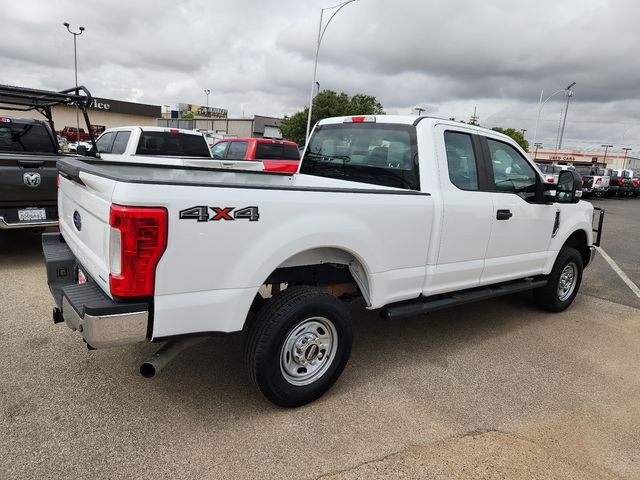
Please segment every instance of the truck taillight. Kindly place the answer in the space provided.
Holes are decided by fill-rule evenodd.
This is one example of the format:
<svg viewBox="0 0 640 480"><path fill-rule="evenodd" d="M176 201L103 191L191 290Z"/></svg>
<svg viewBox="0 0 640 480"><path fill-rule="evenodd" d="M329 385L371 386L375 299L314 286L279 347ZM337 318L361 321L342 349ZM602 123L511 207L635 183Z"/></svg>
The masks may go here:
<svg viewBox="0 0 640 480"><path fill-rule="evenodd" d="M166 208L146 207L136 207L112 205L110 211L110 271L109 280L111 294L116 297L135 297L152 296L154 292L155 275L156 267L166 247L167 239L168 217Z"/></svg>
<svg viewBox="0 0 640 480"><path fill-rule="evenodd" d="M548 183L553 184L555 180L554 179L553 177L549 177L547 180Z"/></svg>
<svg viewBox="0 0 640 480"><path fill-rule="evenodd" d="M623 186L623 180L622 178L618 178L618 180L619 186Z"/></svg>

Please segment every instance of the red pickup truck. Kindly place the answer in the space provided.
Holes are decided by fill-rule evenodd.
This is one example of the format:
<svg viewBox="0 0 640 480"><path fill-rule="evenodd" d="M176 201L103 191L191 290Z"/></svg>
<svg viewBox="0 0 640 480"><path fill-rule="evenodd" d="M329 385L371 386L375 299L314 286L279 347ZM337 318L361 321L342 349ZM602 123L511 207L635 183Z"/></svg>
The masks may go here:
<svg viewBox="0 0 640 480"><path fill-rule="evenodd" d="M244 160L262 161L265 171L278 172L286 172L293 173L297 172L300 161L300 154L296 143L289 141L259 138L228 138L217 141L211 148L213 159Z"/></svg>
<svg viewBox="0 0 640 480"><path fill-rule="evenodd" d="M90 140L89 133L85 132L83 128L80 128L65 126L63 130L56 132L59 136L67 139L69 141L78 141L78 134L80 141L86 141Z"/></svg>

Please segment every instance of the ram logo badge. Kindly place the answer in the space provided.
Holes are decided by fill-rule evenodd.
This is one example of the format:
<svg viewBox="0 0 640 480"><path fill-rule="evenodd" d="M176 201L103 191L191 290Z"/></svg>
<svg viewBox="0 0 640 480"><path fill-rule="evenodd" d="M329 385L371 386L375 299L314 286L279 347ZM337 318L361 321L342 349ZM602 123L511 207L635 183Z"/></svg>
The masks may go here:
<svg viewBox="0 0 640 480"><path fill-rule="evenodd" d="M41 177L39 173L35 172L26 172L23 176L23 181L26 186L31 187L38 187L41 183Z"/></svg>
<svg viewBox="0 0 640 480"><path fill-rule="evenodd" d="M218 221L222 220L226 221L243 220L248 220L251 222L259 220L259 212L257 206L251 206L242 208L228 207L218 207L196 206L179 211L179 219L194 219L199 222Z"/></svg>

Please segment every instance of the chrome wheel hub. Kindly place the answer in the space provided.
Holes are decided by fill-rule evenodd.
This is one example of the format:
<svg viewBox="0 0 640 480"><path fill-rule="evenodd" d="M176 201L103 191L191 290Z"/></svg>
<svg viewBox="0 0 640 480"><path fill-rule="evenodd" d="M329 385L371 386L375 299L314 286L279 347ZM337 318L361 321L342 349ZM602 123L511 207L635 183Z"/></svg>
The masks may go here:
<svg viewBox="0 0 640 480"><path fill-rule="evenodd" d="M574 290L576 285L577 279L577 268L574 263L570 263L565 266L562 272L558 284L558 288L557 292L559 300L564 301L570 297Z"/></svg>
<svg viewBox="0 0 640 480"><path fill-rule="evenodd" d="M332 363L337 345L337 333L335 327L331 321L324 317L312 317L302 321L290 331L285 340L281 349L280 362L281 371L285 379L292 385L302 386L311 384L324 374Z"/></svg>

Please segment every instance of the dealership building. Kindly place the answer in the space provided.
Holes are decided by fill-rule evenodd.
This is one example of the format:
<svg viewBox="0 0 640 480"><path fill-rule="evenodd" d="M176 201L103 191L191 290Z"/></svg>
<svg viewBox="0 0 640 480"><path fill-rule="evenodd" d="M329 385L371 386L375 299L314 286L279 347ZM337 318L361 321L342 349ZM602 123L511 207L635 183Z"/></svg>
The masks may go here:
<svg viewBox="0 0 640 480"><path fill-rule="evenodd" d="M157 120L161 115L161 107L159 106L94 97L90 106L87 110L91 124L97 134L108 128L131 125L153 126L157 125ZM67 126L71 127L76 126L76 108L64 105L56 105L51 108L55 129L60 130ZM0 110L0 116L43 119L46 118L34 110L26 112L22 111ZM86 129L82 114L79 115L80 127Z"/></svg>
<svg viewBox="0 0 640 480"><path fill-rule="evenodd" d="M540 149L529 151L530 158L539 163L559 165L591 166L612 168L613 169L630 169L640 171L640 159L631 155L625 155L625 152L618 152L614 150L603 151L579 150L553 150Z"/></svg>

